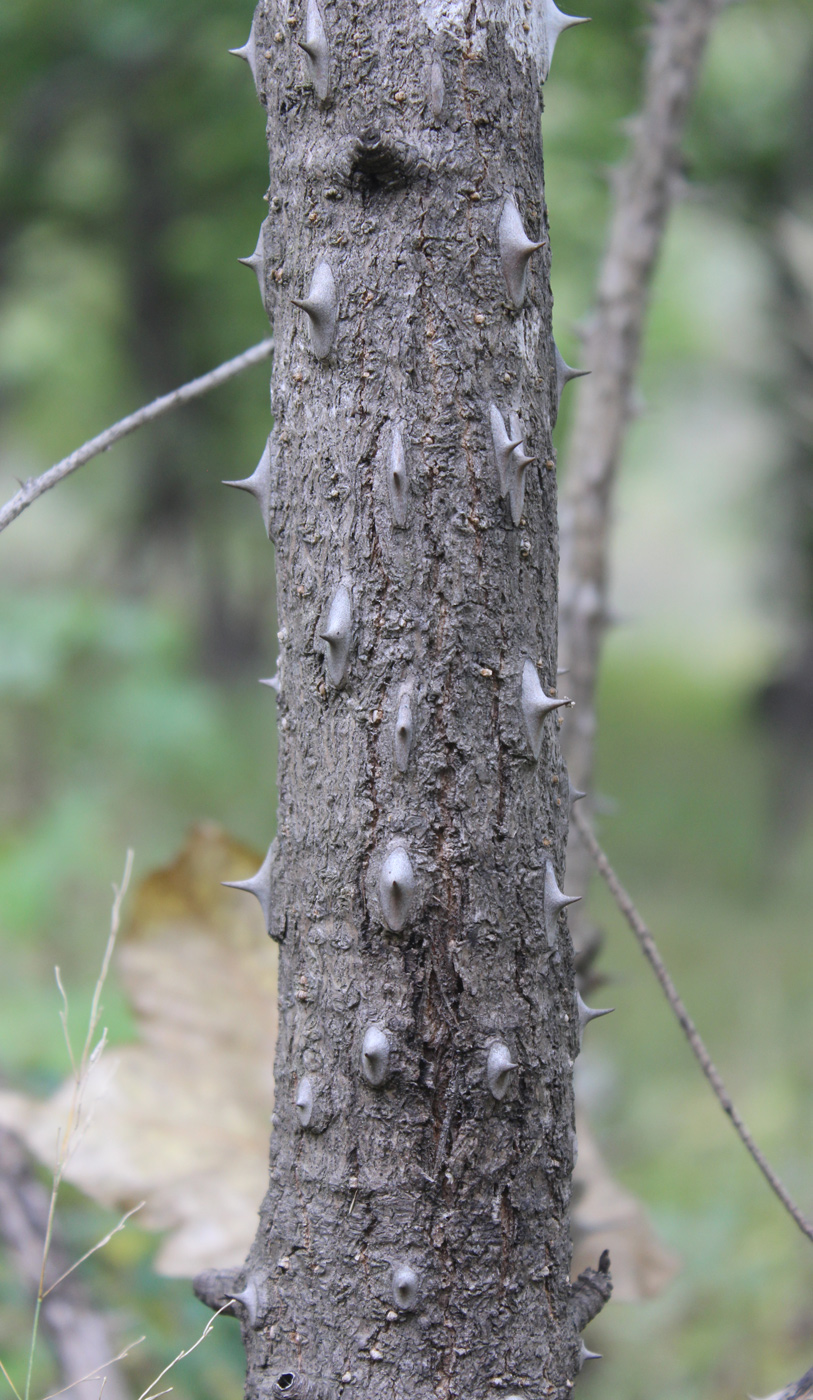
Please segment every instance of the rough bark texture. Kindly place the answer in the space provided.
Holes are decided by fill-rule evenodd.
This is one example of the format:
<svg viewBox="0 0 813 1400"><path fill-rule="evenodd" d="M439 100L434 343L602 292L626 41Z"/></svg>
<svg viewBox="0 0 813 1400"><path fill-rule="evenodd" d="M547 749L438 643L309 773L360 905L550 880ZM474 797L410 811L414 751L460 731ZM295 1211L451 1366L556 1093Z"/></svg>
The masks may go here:
<svg viewBox="0 0 813 1400"><path fill-rule="evenodd" d="M566 1396L579 1365L580 1344L571 1302L567 1213L574 1144L571 1069L578 1046L571 948L551 874L561 883L568 787L557 744L558 712L525 716L534 668L547 695L556 693L556 479L549 460L556 395L540 128L539 70L547 58L530 3L492 13L397 0L287 9L264 0L254 16L253 53L258 89L267 108L271 187L257 270L276 336L267 504L276 551L280 641L278 844L274 854L271 933L280 938L280 1019L269 1187L256 1240L242 1277L249 1396L484 1396L521 1390L529 1396ZM512 457L510 499L501 498L490 405L535 458L527 471ZM527 264L527 287L511 260L512 198L527 238L546 242Z"/></svg>
<svg viewBox="0 0 813 1400"><path fill-rule="evenodd" d="M608 612L608 573L612 493L628 423L652 279L680 174L681 150L687 119L711 28L722 0L664 0L654 11L642 107L635 121L631 154L614 181L614 210L599 279L596 308L585 339L584 359L591 372L580 390L573 430L567 449L567 469L561 511L562 533L560 657L576 709L566 737L565 751L573 787L591 793L593 780L596 681ZM577 838L572 838L568 852L571 881L579 893L587 886L591 859ZM592 934L578 916L572 930L578 951L589 951Z"/></svg>

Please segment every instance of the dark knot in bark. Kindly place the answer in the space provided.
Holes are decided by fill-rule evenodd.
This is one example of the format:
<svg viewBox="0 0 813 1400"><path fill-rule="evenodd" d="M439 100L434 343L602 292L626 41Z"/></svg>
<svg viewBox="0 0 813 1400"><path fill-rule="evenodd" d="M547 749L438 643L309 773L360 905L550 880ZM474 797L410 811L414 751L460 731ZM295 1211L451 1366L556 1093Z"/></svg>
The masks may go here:
<svg viewBox="0 0 813 1400"><path fill-rule="evenodd" d="M378 188L389 190L407 185L418 179L426 178L429 172L429 162L417 149L398 135L371 125L361 132L349 137L345 153L347 180L353 186L374 190Z"/></svg>
<svg viewBox="0 0 813 1400"><path fill-rule="evenodd" d="M331 1393L329 1387L309 1379L302 1374L294 1371L286 1371L277 1375L270 1389L270 1397L274 1400L331 1400Z"/></svg>

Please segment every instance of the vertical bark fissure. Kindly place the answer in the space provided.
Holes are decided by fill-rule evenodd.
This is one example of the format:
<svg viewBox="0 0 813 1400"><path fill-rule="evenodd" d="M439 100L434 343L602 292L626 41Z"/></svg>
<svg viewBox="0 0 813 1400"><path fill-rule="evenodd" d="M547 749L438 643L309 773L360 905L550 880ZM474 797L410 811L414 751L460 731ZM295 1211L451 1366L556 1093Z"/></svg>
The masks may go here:
<svg viewBox="0 0 813 1400"><path fill-rule="evenodd" d="M561 882L566 815L557 796L562 773L556 712L541 720L528 711L523 670L530 662L549 695L556 669L556 507L554 474L514 466L510 492L502 496L492 437L492 404L540 463L549 458L555 393L537 67L530 41L516 41L531 2L505 8L390 0L349 10L332 0L306 0L301 13L262 0L254 19L255 68L267 111L271 180L262 283L274 330L271 534L276 544L280 644L278 852L273 887L287 934L280 953L280 1017L269 1187L246 1272L262 1301L245 1326L248 1395L467 1395L567 1396L580 1360L577 1330L570 1311L568 1201L574 1143L571 1074L576 1047L571 948L563 919L545 915L545 870L550 860ZM507 240L498 234L508 200L518 209ZM407 737L395 735L403 694L409 694Z"/></svg>

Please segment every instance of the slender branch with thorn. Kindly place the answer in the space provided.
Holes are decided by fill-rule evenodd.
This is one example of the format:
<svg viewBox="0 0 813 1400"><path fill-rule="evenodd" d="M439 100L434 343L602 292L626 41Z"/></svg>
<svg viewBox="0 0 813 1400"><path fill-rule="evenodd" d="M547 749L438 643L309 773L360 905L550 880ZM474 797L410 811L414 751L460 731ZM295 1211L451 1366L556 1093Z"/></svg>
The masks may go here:
<svg viewBox="0 0 813 1400"><path fill-rule="evenodd" d="M33 502L91 459L107 450L122 438L155 419L207 393L251 367L269 358L273 351L273 340L268 338L202 376L160 397L127 416L78 448L68 456L40 475L27 481L0 511L0 533Z"/></svg>
<svg viewBox="0 0 813 1400"><path fill-rule="evenodd" d="M700 1066L721 1106L731 1121L742 1142L772 1189L804 1235L813 1242L813 1225L797 1206L757 1145L732 1101L712 1060L673 982L650 932L629 895L622 885L584 816L577 807L573 809L571 819L652 968L671 1008L683 1031Z"/></svg>

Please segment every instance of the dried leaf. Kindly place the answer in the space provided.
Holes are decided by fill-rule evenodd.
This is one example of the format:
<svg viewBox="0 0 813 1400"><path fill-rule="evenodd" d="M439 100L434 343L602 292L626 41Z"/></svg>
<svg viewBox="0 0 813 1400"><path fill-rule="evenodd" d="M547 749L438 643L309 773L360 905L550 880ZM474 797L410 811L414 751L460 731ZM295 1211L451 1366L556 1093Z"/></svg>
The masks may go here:
<svg viewBox="0 0 813 1400"><path fill-rule="evenodd" d="M640 1201L612 1178L582 1112L577 1114L578 1159L573 1179L573 1204L571 1218L574 1246L572 1273L574 1279L583 1268L593 1266L602 1250L609 1249L613 1282L613 1298L617 1301L640 1301L657 1296L675 1275L680 1263L661 1243Z"/></svg>
<svg viewBox="0 0 813 1400"><path fill-rule="evenodd" d="M256 900L220 886L223 879L242 879L256 871L261 858L211 825L196 827L175 864L146 878L136 893L117 957L118 972L138 1022L139 1043L107 1051L90 1073L86 1122L64 1176L99 1203L122 1210L146 1200L140 1223L167 1233L155 1263L160 1273L187 1277L205 1268L242 1264L255 1231L258 1207L267 1183L269 1117L273 1103L273 1059L276 1037L276 947L268 938ZM16 1131L45 1165L53 1165L58 1129L64 1121L72 1090L71 1081L44 1103L16 1094L0 1093L0 1124Z"/></svg>

